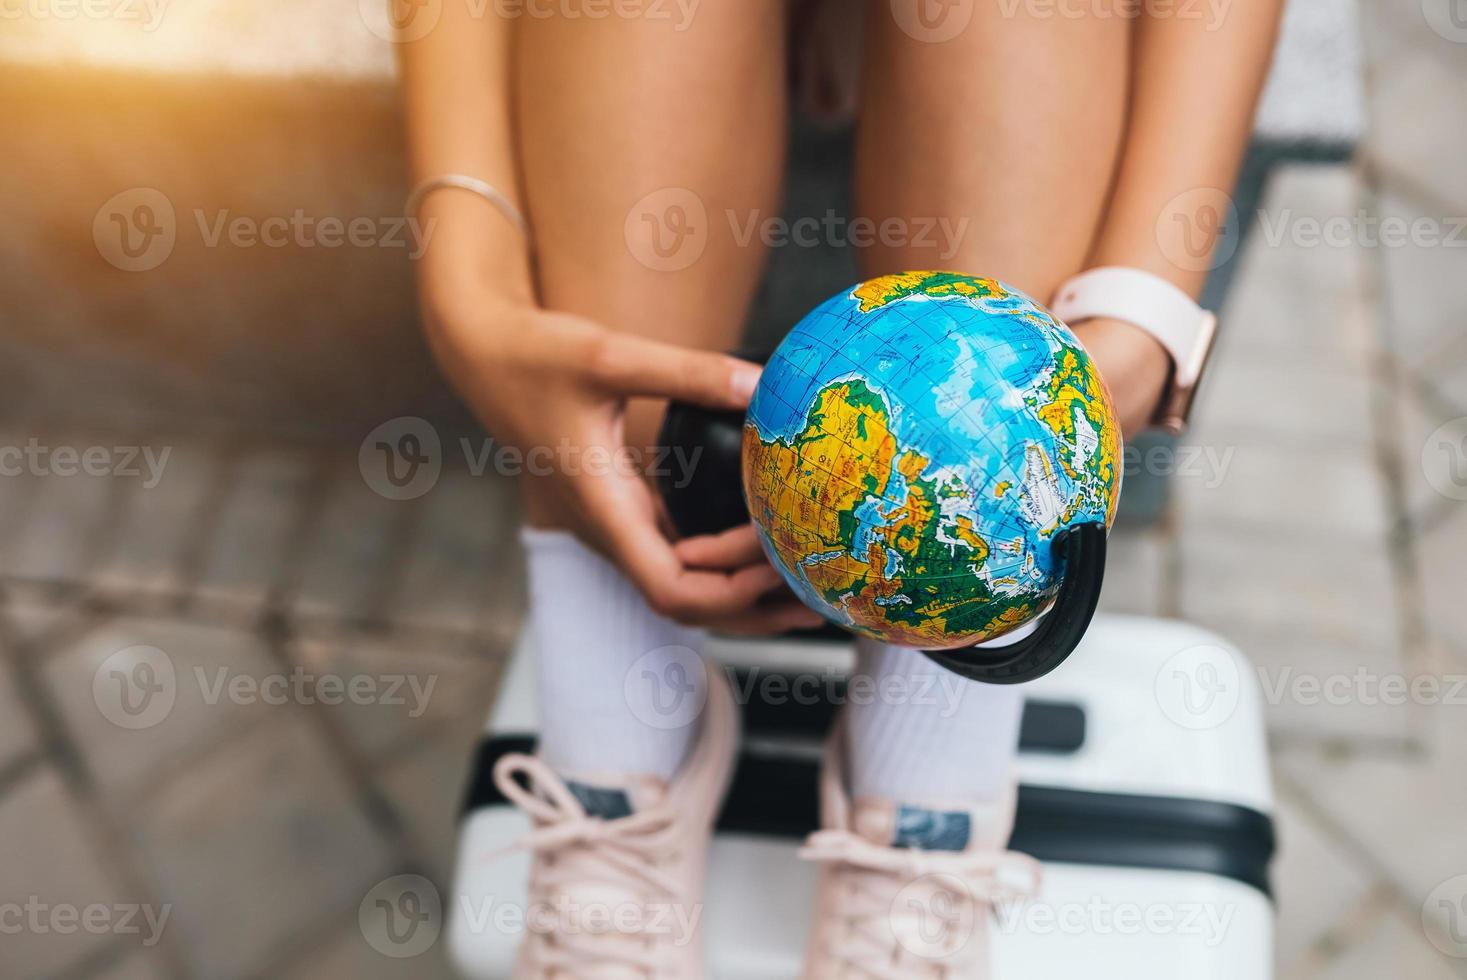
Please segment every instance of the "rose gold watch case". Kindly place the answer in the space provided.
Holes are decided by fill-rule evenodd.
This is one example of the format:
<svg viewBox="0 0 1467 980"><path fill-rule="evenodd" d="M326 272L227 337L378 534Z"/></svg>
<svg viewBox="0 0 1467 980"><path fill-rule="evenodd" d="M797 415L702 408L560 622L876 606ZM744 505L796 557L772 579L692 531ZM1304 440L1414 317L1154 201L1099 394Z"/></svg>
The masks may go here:
<svg viewBox="0 0 1467 980"><path fill-rule="evenodd" d="M1206 311L1198 337L1187 364L1177 364L1174 370L1172 383L1163 397L1153 421L1153 426L1179 436L1185 429L1190 419L1196 393L1212 354L1217 332L1217 316Z"/></svg>

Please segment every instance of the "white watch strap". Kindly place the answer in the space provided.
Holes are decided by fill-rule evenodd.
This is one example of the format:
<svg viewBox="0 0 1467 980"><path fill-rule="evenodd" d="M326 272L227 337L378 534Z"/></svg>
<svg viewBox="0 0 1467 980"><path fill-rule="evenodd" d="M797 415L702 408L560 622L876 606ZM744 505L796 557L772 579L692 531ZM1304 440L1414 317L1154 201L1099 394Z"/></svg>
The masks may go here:
<svg viewBox="0 0 1467 980"><path fill-rule="evenodd" d="M1202 370L1215 328L1215 317L1174 284L1144 270L1122 267L1101 267L1084 272L1060 286L1052 305L1052 313L1066 324L1077 324L1083 320L1100 317L1128 322L1153 335L1171 355L1174 368L1174 385L1187 387L1195 384Z"/></svg>

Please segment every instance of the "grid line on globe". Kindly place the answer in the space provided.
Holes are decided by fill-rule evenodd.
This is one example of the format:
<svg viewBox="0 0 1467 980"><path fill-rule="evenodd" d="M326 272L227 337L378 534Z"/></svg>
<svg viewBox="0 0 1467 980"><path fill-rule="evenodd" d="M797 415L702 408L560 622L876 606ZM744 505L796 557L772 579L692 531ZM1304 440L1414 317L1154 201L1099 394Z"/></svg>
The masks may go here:
<svg viewBox="0 0 1467 980"><path fill-rule="evenodd" d="M1050 545L1058 531L1083 521L1111 522L1119 486L1120 435L1103 384L1075 335L1025 295L1001 283L955 273L917 271L866 282L827 301L799 323L769 361L745 425L744 490L767 554L800 597L843 627L910 646L949 647L996 638L1037 617L1056 593L1058 581Z"/></svg>

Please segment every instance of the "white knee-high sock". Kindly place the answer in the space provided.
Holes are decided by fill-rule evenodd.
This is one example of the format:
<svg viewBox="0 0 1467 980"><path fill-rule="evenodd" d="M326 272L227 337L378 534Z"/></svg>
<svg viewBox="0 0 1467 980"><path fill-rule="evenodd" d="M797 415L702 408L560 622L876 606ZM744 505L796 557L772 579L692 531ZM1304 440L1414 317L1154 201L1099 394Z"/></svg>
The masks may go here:
<svg viewBox="0 0 1467 980"><path fill-rule="evenodd" d="M919 651L893 646L862 638L857 643L858 659L853 683L866 685L870 696L855 697L858 688L854 686L844 723L851 790L854 799L880 798L914 804L953 801L987 802L1000 797L1011 777L1024 698L1019 686L983 684L966 680L936 664Z"/></svg>
<svg viewBox="0 0 1467 980"><path fill-rule="evenodd" d="M541 725L540 752L550 766L563 775L582 778L601 775L646 774L669 780L675 775L695 735L697 719L707 695L701 657L704 634L657 615L621 571L567 532L526 529L521 533L528 564L530 625L537 657L538 700Z"/></svg>

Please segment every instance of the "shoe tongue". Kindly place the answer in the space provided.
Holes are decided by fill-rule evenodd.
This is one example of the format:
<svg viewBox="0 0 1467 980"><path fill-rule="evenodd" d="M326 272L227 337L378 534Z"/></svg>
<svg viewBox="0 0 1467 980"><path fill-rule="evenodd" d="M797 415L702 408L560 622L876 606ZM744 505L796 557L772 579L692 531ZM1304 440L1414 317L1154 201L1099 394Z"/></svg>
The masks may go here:
<svg viewBox="0 0 1467 980"><path fill-rule="evenodd" d="M881 846L938 851L960 852L968 848L973 838L974 814L966 810L897 803L883 800L864 800L857 803L853 816L853 828L857 834Z"/></svg>
<svg viewBox="0 0 1467 980"><path fill-rule="evenodd" d="M645 776L637 776L614 781L588 781L570 778L565 779L566 787L586 811L588 815L607 820L616 820L657 805L666 798L667 787L661 780Z"/></svg>

